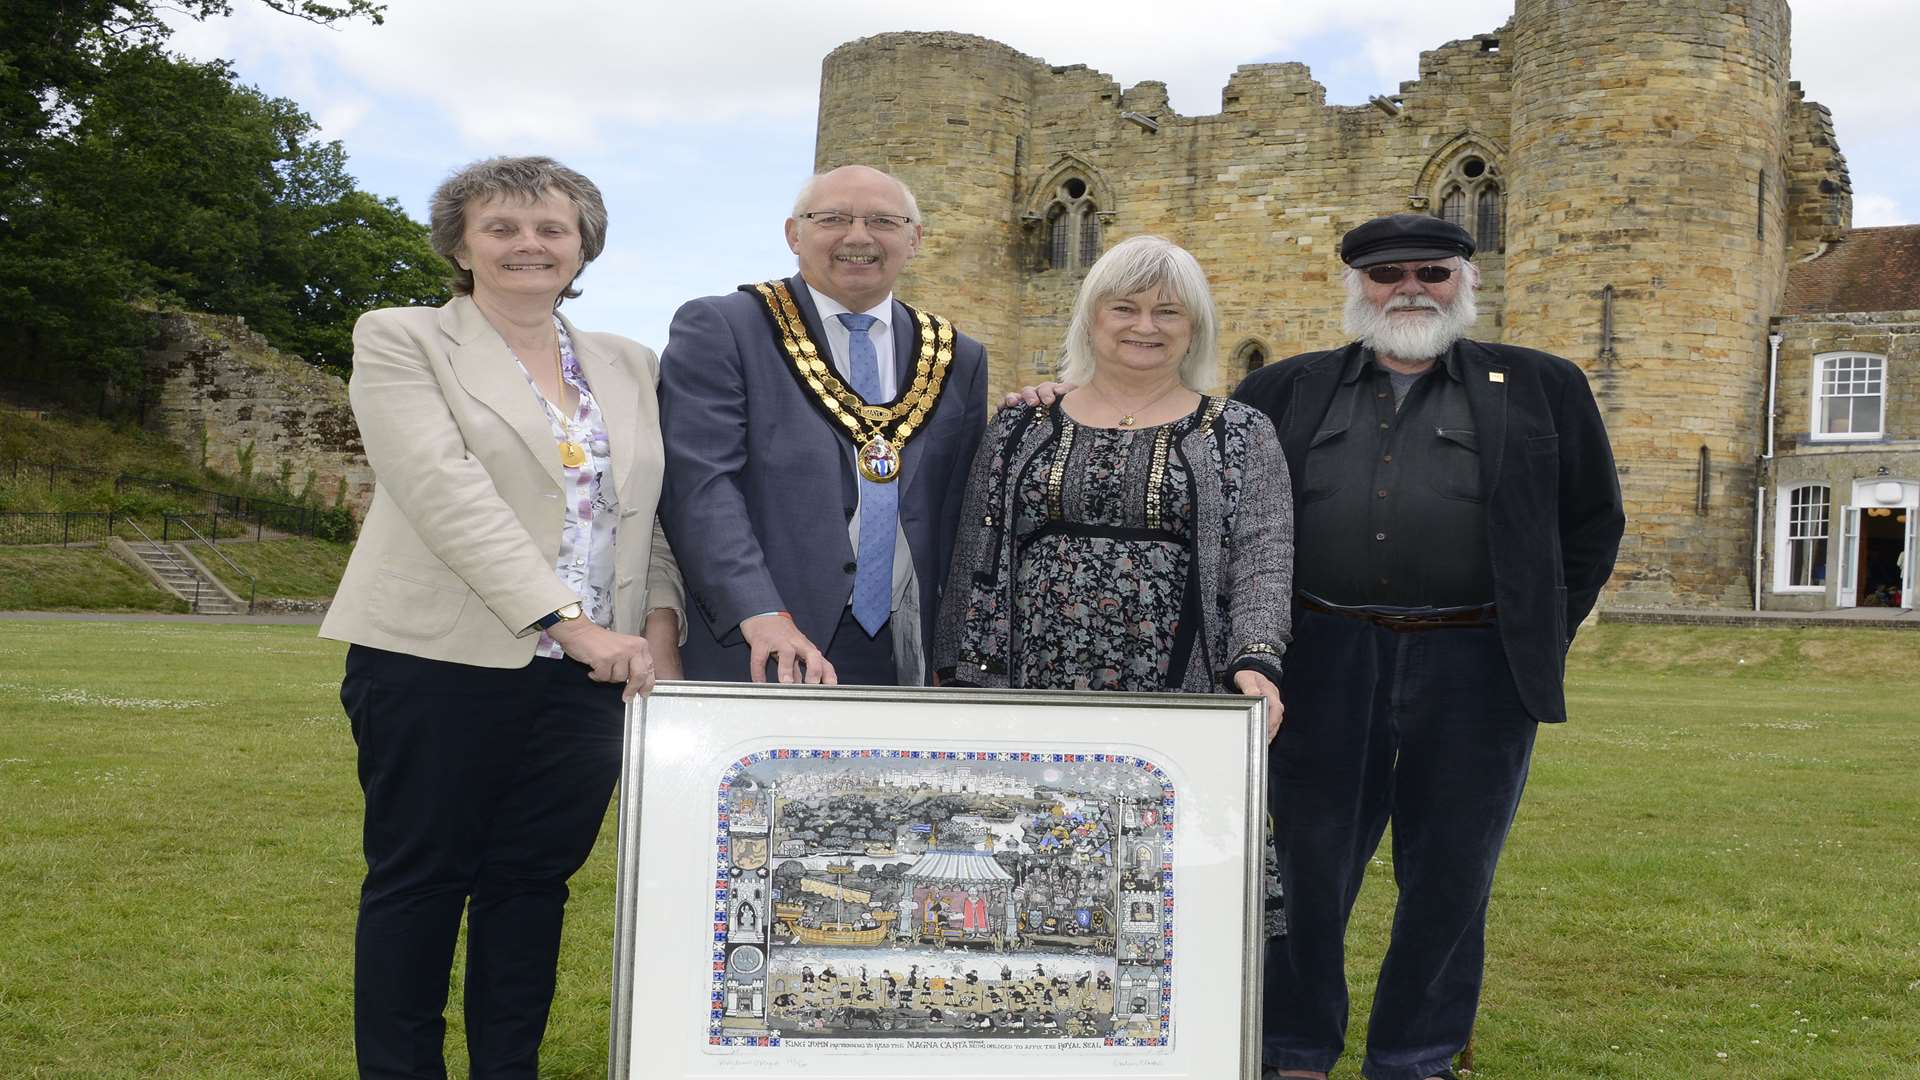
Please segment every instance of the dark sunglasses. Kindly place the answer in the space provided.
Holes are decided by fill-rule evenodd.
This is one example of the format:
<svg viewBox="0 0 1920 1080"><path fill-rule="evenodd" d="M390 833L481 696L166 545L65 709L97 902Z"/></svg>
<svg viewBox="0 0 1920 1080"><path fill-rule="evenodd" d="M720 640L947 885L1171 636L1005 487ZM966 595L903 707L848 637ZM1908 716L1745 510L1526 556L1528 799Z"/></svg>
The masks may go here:
<svg viewBox="0 0 1920 1080"><path fill-rule="evenodd" d="M1448 280L1455 272L1454 268L1437 265L1421 266L1411 271L1401 266L1387 264L1370 267L1364 271L1370 280L1380 285L1393 285L1399 283L1411 272L1418 281L1427 284L1437 284Z"/></svg>

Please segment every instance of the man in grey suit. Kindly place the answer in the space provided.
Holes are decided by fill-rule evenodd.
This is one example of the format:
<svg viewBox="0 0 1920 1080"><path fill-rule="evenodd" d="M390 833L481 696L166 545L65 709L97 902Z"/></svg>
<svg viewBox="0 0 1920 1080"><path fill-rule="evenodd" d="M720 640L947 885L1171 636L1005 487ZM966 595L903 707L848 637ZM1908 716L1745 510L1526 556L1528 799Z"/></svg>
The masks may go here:
<svg viewBox="0 0 1920 1080"><path fill-rule="evenodd" d="M912 193L894 176L863 166L847 166L809 179L784 230L799 263L798 275L688 302L676 313L662 360L660 397L667 466L660 512L693 602L683 662L687 678L715 680L792 682L918 685L926 682L926 656L952 551L966 474L985 427L987 369L984 349L941 318L893 299L893 284L919 247L923 225Z"/></svg>

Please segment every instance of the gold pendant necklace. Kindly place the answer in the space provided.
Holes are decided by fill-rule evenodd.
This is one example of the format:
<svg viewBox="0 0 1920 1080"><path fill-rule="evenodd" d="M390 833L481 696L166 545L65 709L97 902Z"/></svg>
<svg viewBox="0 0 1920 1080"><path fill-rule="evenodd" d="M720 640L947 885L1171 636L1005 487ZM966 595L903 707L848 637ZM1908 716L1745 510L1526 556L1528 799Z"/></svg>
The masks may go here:
<svg viewBox="0 0 1920 1080"><path fill-rule="evenodd" d="M560 399L560 405L553 407L559 417L563 431L571 435L571 423L567 418L563 409L567 384L564 375L564 362L557 337L554 346L556 381L556 392ZM569 437L559 441L558 448L561 462L565 468L578 468L587 463L588 457L585 446Z"/></svg>
<svg viewBox="0 0 1920 1080"><path fill-rule="evenodd" d="M1118 427L1131 429L1137 425L1137 415L1156 404L1182 385L1177 379L1168 387L1157 394L1153 398L1131 410L1124 409L1103 389L1094 383L1088 383L1104 400L1120 414L1118 422Z"/></svg>

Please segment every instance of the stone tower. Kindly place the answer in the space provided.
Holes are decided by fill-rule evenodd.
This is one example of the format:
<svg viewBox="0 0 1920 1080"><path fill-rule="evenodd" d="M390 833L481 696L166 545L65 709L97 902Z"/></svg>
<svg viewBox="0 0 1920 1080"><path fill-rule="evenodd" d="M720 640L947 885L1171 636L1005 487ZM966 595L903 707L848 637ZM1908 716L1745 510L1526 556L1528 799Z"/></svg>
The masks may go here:
<svg viewBox="0 0 1920 1080"><path fill-rule="evenodd" d="M952 33L889 33L845 44L824 60L816 164L863 162L896 171L915 187L928 223L928 241L899 288L987 343L995 392L1051 377L1070 308L1089 264L1121 238L1154 232L1190 249L1209 274L1222 329L1215 389L1228 389L1255 366L1344 342L1339 238L1375 215L1406 210L1449 217L1475 235L1483 278L1475 337L1542 349L1574 360L1588 372L1610 423L1630 525L1607 603L1625 606L1745 606L1751 602L1757 462L1764 436L1769 320L1782 309L1788 261L1823 252L1850 227L1850 184L1828 112L1788 82L1789 20L1786 0L1519 0L1508 24L1422 52L1418 78L1360 105L1334 105L1301 63L1244 64L1227 79L1215 114L1180 115L1158 81L1126 86L1081 64L1054 65L984 38Z"/></svg>
<svg viewBox="0 0 1920 1080"><path fill-rule="evenodd" d="M1017 337L1020 275L1015 263L1018 236L1016 183L1028 124L1033 77L1046 67L1004 45L983 38L951 33L894 33L847 43L826 56L823 66L815 166L817 172L848 164L871 164L896 174L914 190L927 225L924 247L912 266L903 298L960 321L960 328L986 345L990 357L1004 354Z"/></svg>
<svg viewBox="0 0 1920 1080"><path fill-rule="evenodd" d="M1617 0L1604 4L1519 0L1506 41L1512 64L1509 231L1506 261L1505 340L1569 357L1587 369L1609 424L1631 520L1613 590L1624 603L1747 603L1756 458L1764 404L1769 315L1778 310L1785 279L1789 134L1788 13L1784 0Z"/></svg>

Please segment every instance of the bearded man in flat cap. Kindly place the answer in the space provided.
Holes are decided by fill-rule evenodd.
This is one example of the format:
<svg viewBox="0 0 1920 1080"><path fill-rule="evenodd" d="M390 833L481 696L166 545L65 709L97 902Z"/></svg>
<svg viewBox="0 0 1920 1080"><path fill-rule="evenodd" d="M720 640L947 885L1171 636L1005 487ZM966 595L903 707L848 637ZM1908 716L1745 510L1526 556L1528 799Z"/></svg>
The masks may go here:
<svg viewBox="0 0 1920 1080"><path fill-rule="evenodd" d="M1294 642L1282 687L1286 722L1270 748L1270 791L1291 933L1269 943L1263 1009L1266 1076L1324 1077L1342 1053L1348 1012L1343 936L1367 865L1391 819L1398 906L1376 988L1362 1073L1371 1080L1445 1079L1471 1034L1482 984L1485 919L1496 863L1522 794L1537 725L1567 718L1562 686L1566 649L1611 572L1624 523L1615 467L1601 417L1580 368L1559 356L1463 337L1475 320L1473 240L1464 229L1432 216L1398 213L1366 222L1344 236L1347 329L1357 339L1342 348L1300 355L1250 374L1234 394L1273 418L1294 483L1296 534Z"/></svg>

